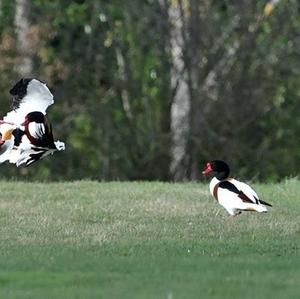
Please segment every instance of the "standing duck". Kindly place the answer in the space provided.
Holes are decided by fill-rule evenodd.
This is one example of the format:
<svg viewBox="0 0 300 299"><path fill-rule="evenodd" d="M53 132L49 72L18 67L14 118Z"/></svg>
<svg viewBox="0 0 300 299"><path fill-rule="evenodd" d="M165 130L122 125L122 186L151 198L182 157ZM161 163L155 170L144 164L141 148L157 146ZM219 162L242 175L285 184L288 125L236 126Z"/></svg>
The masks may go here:
<svg viewBox="0 0 300 299"><path fill-rule="evenodd" d="M13 97L12 108L14 109L7 114L0 123L0 133L14 126L15 128L12 132L14 143L14 145L10 152L6 152L5 156L1 158L1 152L0 155L0 163L8 160L18 166L23 165L27 166L56 151L60 151L65 149L64 143L59 141L54 141L51 125L46 116L46 111L48 107L54 103L53 96L46 84L36 79L29 79L25 78L18 81L10 91L10 93Z"/></svg>
<svg viewBox="0 0 300 299"><path fill-rule="evenodd" d="M215 175L212 179L209 186L210 192L214 198L218 201L218 203L224 207L231 216L235 216L239 214L243 211L254 211L258 212L263 213L267 212L267 206L272 206L272 205L260 199L255 191L248 185L235 179L229 177L230 170L228 165L224 161L218 160L213 160L215 161L208 162L203 170L202 174L208 175L215 172Z"/></svg>

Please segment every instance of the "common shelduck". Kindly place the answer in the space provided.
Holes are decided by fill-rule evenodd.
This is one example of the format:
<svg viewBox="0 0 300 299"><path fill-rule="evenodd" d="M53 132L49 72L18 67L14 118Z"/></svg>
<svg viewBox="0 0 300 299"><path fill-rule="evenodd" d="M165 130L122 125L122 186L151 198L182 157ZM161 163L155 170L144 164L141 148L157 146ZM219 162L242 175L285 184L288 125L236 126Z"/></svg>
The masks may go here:
<svg viewBox="0 0 300 299"><path fill-rule="evenodd" d="M230 169L228 165L223 161L219 160L213 160L215 161L208 162L203 170L202 174L207 175L213 173L215 174L210 183L209 188L211 195L216 199L218 203L224 207L231 216L235 216L239 214L243 211L254 211L258 212L263 213L267 212L267 206L272 206L272 205L260 199L256 192L248 185L233 178L229 178Z"/></svg>
<svg viewBox="0 0 300 299"><path fill-rule="evenodd" d="M46 111L48 107L54 103L53 96L46 84L36 79L29 79L25 78L17 82L10 92L13 97L12 109L0 122L0 132L2 136L2 142L0 139L0 163L9 160L9 162L14 163L18 166L23 165L28 166L42 158L56 151L60 151L65 149L65 143L58 141L54 141L51 124L46 116Z"/></svg>

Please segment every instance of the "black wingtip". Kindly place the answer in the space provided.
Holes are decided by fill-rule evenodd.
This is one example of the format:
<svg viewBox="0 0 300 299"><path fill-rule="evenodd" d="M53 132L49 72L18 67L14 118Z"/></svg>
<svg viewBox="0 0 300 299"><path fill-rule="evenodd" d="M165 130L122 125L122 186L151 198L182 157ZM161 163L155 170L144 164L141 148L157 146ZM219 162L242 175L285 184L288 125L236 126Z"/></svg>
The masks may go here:
<svg viewBox="0 0 300 299"><path fill-rule="evenodd" d="M10 91L9 91L11 95L15 97L22 98L26 95L27 87L29 83L32 79L33 78L22 78L16 83Z"/></svg>
<svg viewBox="0 0 300 299"><path fill-rule="evenodd" d="M26 96L27 92L27 88L29 83L32 79L33 78L22 78L22 79L18 81L10 91L9 91L13 98L12 108L15 109L19 108L20 103L22 99Z"/></svg>
<svg viewBox="0 0 300 299"><path fill-rule="evenodd" d="M272 205L262 200L260 200L260 203L267 206L272 207Z"/></svg>

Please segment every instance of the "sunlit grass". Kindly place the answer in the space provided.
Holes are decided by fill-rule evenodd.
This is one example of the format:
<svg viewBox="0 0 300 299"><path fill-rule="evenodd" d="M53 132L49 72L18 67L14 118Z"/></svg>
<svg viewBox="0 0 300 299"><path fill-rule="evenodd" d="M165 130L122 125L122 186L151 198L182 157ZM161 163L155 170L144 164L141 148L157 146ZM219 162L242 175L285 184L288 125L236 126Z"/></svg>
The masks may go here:
<svg viewBox="0 0 300 299"><path fill-rule="evenodd" d="M67 183L28 183L2 182L0 200L0 240L1 244L0 271L0 298L169 298L266 298L270 296L277 298L299 298L300 272L299 248L300 244L300 184L296 179L279 184L254 186L262 198L274 205L269 214L246 213L233 219L229 218L224 210L209 195L207 185L199 184L135 183L100 183L87 181Z"/></svg>

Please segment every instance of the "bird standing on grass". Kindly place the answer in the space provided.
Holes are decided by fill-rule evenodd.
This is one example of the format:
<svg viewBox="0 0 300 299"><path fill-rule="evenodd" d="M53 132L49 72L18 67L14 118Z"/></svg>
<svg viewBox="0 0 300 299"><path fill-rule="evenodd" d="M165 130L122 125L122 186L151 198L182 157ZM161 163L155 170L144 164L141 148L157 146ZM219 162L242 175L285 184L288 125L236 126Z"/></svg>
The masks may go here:
<svg viewBox="0 0 300 299"><path fill-rule="evenodd" d="M0 132L2 135L2 141L0 141L0 163L7 160L11 163L14 163L18 166L23 165L28 166L37 161L56 151L60 151L65 149L64 143L59 141L54 141L51 125L46 116L46 111L48 107L54 103L53 96L46 84L36 79L22 79L9 91L13 98L12 109L0 122Z"/></svg>
<svg viewBox="0 0 300 299"><path fill-rule="evenodd" d="M224 161L218 160L213 160L215 161L208 162L203 170L202 174L207 175L214 173L216 174L212 179L209 186L210 192L214 198L218 201L218 203L224 207L231 216L235 216L239 214L243 211L254 211L258 212L263 213L267 212L267 206L272 206L272 205L260 199L254 190L248 185L235 179L229 177L230 170L228 165Z"/></svg>

